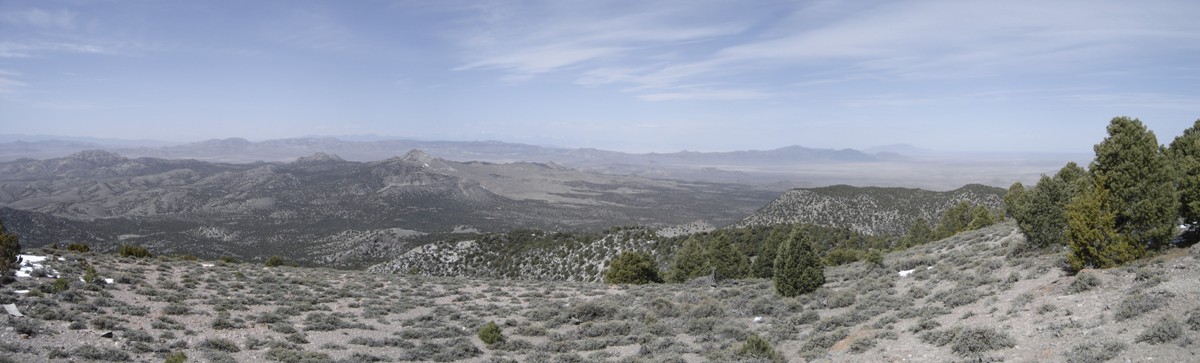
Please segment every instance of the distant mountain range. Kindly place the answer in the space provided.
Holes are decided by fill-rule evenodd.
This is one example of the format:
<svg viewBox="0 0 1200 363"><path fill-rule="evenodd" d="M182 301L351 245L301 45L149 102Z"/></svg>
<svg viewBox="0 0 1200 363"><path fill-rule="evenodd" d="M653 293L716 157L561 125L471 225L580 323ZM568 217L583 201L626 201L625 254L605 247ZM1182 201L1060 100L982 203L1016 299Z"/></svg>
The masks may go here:
<svg viewBox="0 0 1200 363"><path fill-rule="evenodd" d="M974 183L1005 187L1015 181L1033 183L1041 174L1054 172L1068 161L1086 164L1091 158L1086 154L1007 153L949 153L932 151L905 144L890 145L864 149L825 149L790 146L776 149L718 152L629 153L586 148L573 149L491 141L435 141L363 137L347 140L325 137L311 137L252 142L241 138L219 139L183 144L165 145L149 141L114 141L105 139L34 137L0 135L0 162L23 158L42 159L59 158L84 150L106 150L131 158L190 159L219 163L289 162L318 153L336 155L349 161L367 162L380 161L418 148L445 160L502 163L525 162L552 163L586 171L653 178L759 185L781 192L791 188L847 184L851 185L913 187L936 190L947 190Z"/></svg>
<svg viewBox="0 0 1200 363"><path fill-rule="evenodd" d="M129 157L150 157L172 159L191 159L229 163L272 162L286 162L319 152L335 154L352 161L379 161L408 150L419 149L449 160L499 162L532 161L565 163L583 166L615 164L708 166L720 164L737 165L769 165L802 162L859 162L879 160L877 156L852 149L816 149L794 146L762 151L690 152L634 154L586 148L580 149L557 148L493 141L440 141L400 140L346 141L334 138L296 138L253 142L239 138L227 138L168 146L140 147L108 146L94 142L54 140L18 141L0 143L0 161L24 157L47 156L58 157L89 149L104 149Z"/></svg>

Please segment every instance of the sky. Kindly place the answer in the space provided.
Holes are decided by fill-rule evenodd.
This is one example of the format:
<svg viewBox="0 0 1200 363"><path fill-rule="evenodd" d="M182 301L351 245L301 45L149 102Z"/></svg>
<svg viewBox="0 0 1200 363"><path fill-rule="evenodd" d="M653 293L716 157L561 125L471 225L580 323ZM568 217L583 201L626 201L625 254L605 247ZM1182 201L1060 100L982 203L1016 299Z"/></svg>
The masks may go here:
<svg viewBox="0 0 1200 363"><path fill-rule="evenodd" d="M1105 136L1105 125L1115 116L1138 117L1166 144L1200 118L1200 2L1194 1L404 1L54 1L0 0L0 134L58 135L187 142L229 137L263 140L304 136L373 135L442 140L493 140L565 147L587 147L633 152L760 150L793 145L823 148L858 148L903 143L933 150L1087 152Z"/></svg>

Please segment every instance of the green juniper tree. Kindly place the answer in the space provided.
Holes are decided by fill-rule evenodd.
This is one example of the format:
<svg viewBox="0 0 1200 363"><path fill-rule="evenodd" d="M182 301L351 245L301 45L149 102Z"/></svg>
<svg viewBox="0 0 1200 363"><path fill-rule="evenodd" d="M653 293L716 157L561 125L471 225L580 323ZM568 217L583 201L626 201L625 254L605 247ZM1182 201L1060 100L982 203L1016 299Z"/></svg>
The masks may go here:
<svg viewBox="0 0 1200 363"><path fill-rule="evenodd" d="M1200 223L1200 120L1197 120L1192 127L1185 130L1182 134L1173 140L1168 149L1168 154L1175 168L1175 180L1179 190L1180 210L1180 215L1188 224L1195 224Z"/></svg>
<svg viewBox="0 0 1200 363"><path fill-rule="evenodd" d="M774 263L779 247L787 238L791 231L791 227L786 225L776 225L760 246L758 254L751 267L753 277L761 278L769 278L773 277L774 271Z"/></svg>
<svg viewBox="0 0 1200 363"><path fill-rule="evenodd" d="M16 268L17 259L21 249L18 236L8 232L2 221L0 221L0 283L7 283L12 281L12 270Z"/></svg>
<svg viewBox="0 0 1200 363"><path fill-rule="evenodd" d="M1167 246L1173 234L1180 203L1175 187L1174 173L1169 161L1153 132L1147 129L1139 120L1126 117L1115 117L1107 128L1109 136L1094 147L1096 156L1090 168L1098 183L1110 193L1115 211L1115 228L1135 245L1158 249Z"/></svg>
<svg viewBox="0 0 1200 363"><path fill-rule="evenodd" d="M1020 214L1024 204L1026 190L1024 185L1019 182L1015 182L1009 187L1007 192L1003 197L1006 215L1012 218L1017 218L1018 214Z"/></svg>
<svg viewBox="0 0 1200 363"><path fill-rule="evenodd" d="M1096 183L1084 186L1083 190L1067 206L1067 221L1066 236L1069 248L1067 259L1072 270L1077 271L1086 268L1106 268L1118 266L1144 255L1144 248L1139 244L1131 243L1130 239L1116 230L1117 213L1109 192L1104 186L1103 177L1098 177Z"/></svg>
<svg viewBox="0 0 1200 363"><path fill-rule="evenodd" d="M732 242L730 236L723 233L709 239L706 249L707 265L712 271L726 278L742 278L746 276L749 269L749 261L745 254L736 246Z"/></svg>
<svg viewBox="0 0 1200 363"><path fill-rule="evenodd" d="M604 282L610 284L636 284L659 283L663 282L659 275L658 269L654 259L649 254L627 250L620 253L617 257L613 259L604 275Z"/></svg>
<svg viewBox="0 0 1200 363"><path fill-rule="evenodd" d="M707 258L704 243L695 236L691 236L683 243L667 273L667 280L673 282L685 282L690 279L708 273Z"/></svg>
<svg viewBox="0 0 1200 363"><path fill-rule="evenodd" d="M820 256L816 253L808 236L801 233L797 229L787 241L780 245L775 262L774 287L779 294L786 297L798 296L815 290L825 283L823 265Z"/></svg>

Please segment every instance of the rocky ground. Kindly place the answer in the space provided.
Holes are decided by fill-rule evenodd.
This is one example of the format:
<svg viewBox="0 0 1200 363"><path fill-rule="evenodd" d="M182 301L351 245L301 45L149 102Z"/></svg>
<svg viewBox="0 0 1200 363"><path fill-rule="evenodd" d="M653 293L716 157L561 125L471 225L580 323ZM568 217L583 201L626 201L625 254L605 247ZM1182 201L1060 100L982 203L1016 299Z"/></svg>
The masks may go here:
<svg viewBox="0 0 1200 363"><path fill-rule="evenodd" d="M882 266L862 262L826 269L827 284L816 292L796 298L778 298L768 280L744 280L711 285L608 286L604 284L435 278L314 268L266 267L260 264L196 260L177 257L138 258L39 249L25 253L51 256L42 267L0 289L0 304L12 304L25 316L0 318L0 361L162 361L186 355L187 361L369 362L374 361L570 362L585 361L769 361L744 347L757 335L786 361L1123 361L1197 361L1200 320L1200 248L1173 250L1122 268L1086 271L1074 277L1063 272L1061 252L1029 252L1013 224L1003 224L887 255ZM499 324L505 341L485 345L476 333L488 320Z"/></svg>

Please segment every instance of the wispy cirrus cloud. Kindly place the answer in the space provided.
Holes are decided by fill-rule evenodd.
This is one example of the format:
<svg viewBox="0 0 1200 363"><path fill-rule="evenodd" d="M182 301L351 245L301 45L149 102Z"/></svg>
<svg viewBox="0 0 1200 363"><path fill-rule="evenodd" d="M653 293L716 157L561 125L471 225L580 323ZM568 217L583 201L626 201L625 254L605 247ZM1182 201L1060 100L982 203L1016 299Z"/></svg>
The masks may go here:
<svg viewBox="0 0 1200 363"><path fill-rule="evenodd" d="M72 53L95 54L116 54L117 50L111 47L97 44L87 44L68 42L42 41L31 41L27 42L0 42L0 58L26 58L35 57L40 54L49 53Z"/></svg>
<svg viewBox="0 0 1200 363"><path fill-rule="evenodd" d="M588 70L608 64L639 63L647 59L671 57L675 47L743 32L749 25L744 19L722 20L708 19L712 14L697 14L678 3L642 4L624 4L632 6L608 6L604 3L579 3L551 2L535 11L516 3L502 3L476 9L483 26L469 27L455 36L465 50L467 62L453 69L458 70L489 70L502 72L516 79L525 79L541 74L565 70Z"/></svg>
<svg viewBox="0 0 1200 363"><path fill-rule="evenodd" d="M521 81L554 71L575 76L575 84L592 87L614 85L647 101L718 99L738 100L788 91L782 84L816 86L828 80L830 73L845 81L967 79L1021 75L1070 73L1082 70L1118 67L1130 58L1154 57L1148 49L1195 53L1200 51L1200 24L1192 20L1194 13L1167 6L1154 7L1122 2L1077 2L1005 4L966 2L907 2L871 4L836 3L813 6L780 3L768 11L739 12L735 9L709 9L709 14L727 14L739 21L723 23L679 21L661 8L599 15L588 9L570 8L565 14L557 11L509 19L524 26L511 26L503 21L463 43L472 53L471 60L455 69L499 71L509 81ZM770 78L775 86L745 92L747 80Z"/></svg>
<svg viewBox="0 0 1200 363"><path fill-rule="evenodd" d="M70 11L64 10L51 11L36 8L30 9L0 12L0 23L16 26L30 26L40 28L74 29L76 25L76 14Z"/></svg>
<svg viewBox="0 0 1200 363"><path fill-rule="evenodd" d="M8 94L17 92L21 88L28 86L27 83L17 80L22 74L18 72L9 71L0 69L0 94Z"/></svg>

